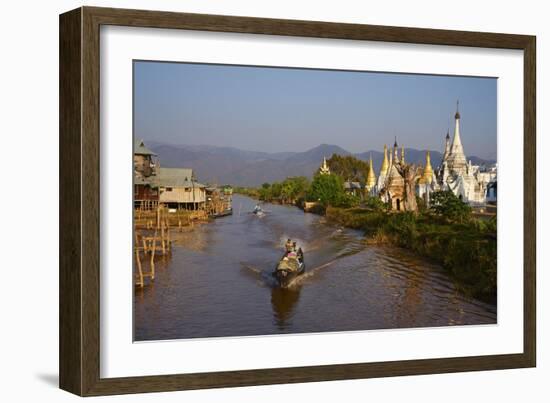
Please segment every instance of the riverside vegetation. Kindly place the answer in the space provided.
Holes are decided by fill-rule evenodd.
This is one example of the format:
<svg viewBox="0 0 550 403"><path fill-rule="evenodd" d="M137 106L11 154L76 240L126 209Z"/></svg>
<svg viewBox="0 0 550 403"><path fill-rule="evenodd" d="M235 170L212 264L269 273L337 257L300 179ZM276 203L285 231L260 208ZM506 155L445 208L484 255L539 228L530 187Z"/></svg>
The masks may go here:
<svg viewBox="0 0 550 403"><path fill-rule="evenodd" d="M410 212L392 213L385 210L358 207L352 208L345 208L328 206L325 211L327 220L352 228L364 230L368 243L389 244L405 248L441 264L451 275L457 286L464 294L492 303L496 302L497 254L496 218L485 221L473 218L469 215L464 216L460 221L455 221L445 214L436 213L437 209L432 208L416 214Z"/></svg>
<svg viewBox="0 0 550 403"><path fill-rule="evenodd" d="M266 183L259 188L236 188L235 192L247 195L262 201L301 206L304 201L317 201L317 208L314 212L326 216L327 221L354 229L364 231L367 243L392 245L408 249L419 255L430 259L440 264L452 277L460 291L467 295L492 303L496 303L497 256L496 217L483 220L474 217L470 207L449 191L435 192L431 194L431 206L427 207L422 199L417 198L418 212L392 212L378 197L366 196L362 198L345 193L342 175L332 173L328 175L315 175L310 183L306 177L287 178L282 182L270 184Z"/></svg>

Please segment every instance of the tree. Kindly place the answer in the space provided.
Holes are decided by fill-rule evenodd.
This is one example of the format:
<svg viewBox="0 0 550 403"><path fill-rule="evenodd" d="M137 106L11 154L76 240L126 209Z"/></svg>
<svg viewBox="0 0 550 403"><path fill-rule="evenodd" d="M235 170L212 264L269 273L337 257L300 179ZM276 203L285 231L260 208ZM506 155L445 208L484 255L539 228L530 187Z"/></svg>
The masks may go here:
<svg viewBox="0 0 550 403"><path fill-rule="evenodd" d="M261 187L258 190L260 200L267 201L272 201L278 198L282 203L289 204L295 203L300 198L304 198L309 185L308 179L305 177L290 177L281 182L274 182L273 184L263 183Z"/></svg>
<svg viewBox="0 0 550 403"><path fill-rule="evenodd" d="M339 175L329 174L331 175L316 175L313 180L308 195L308 199L314 201L318 201L325 206L332 205L337 205L346 197L343 180Z"/></svg>
<svg viewBox="0 0 550 403"><path fill-rule="evenodd" d="M264 183L260 189L258 191L259 195L259 199L263 201L271 201L272 197L271 184L267 183Z"/></svg>
<svg viewBox="0 0 550 403"><path fill-rule="evenodd" d="M416 192L415 190L417 181L422 176L422 171L413 164L396 163L396 167L398 171L404 180L404 198L403 202L405 211L416 212L418 211L418 208L416 200Z"/></svg>
<svg viewBox="0 0 550 403"><path fill-rule="evenodd" d="M353 156L342 156L337 154L333 154L330 159L326 161L332 173L340 176L346 180L353 181L357 181L363 183L365 183L369 170L369 166L368 162L359 159Z"/></svg>
<svg viewBox="0 0 550 403"><path fill-rule="evenodd" d="M292 192L293 190L292 196L294 201L305 198L306 193L309 188L310 184L308 178L304 176L295 177L289 178L292 184Z"/></svg>
<svg viewBox="0 0 550 403"><path fill-rule="evenodd" d="M471 207L458 198L451 190L447 190L445 191L438 191L431 194L431 210L435 213L445 218L450 221L463 223L470 218L471 211Z"/></svg>
<svg viewBox="0 0 550 403"><path fill-rule="evenodd" d="M277 182L276 182L271 185L271 198L274 199L279 199L281 196L282 188L282 184Z"/></svg>
<svg viewBox="0 0 550 403"><path fill-rule="evenodd" d="M281 187L281 198L284 203L294 203L300 198L304 197L309 185L309 183L306 177L300 176L302 177L291 177L287 178L282 182Z"/></svg>

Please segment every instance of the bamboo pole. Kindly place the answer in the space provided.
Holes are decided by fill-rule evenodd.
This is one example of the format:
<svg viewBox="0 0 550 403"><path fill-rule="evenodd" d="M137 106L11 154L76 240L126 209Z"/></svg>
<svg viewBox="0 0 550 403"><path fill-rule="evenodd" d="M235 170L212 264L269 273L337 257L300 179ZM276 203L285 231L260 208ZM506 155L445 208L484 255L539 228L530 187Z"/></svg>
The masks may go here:
<svg viewBox="0 0 550 403"><path fill-rule="evenodd" d="M168 226L167 230L167 234L168 250L170 254L171 252L171 245L170 230Z"/></svg>
<svg viewBox="0 0 550 403"><path fill-rule="evenodd" d="M139 279L138 286L139 284L142 288L144 285L144 281L142 267L140 258L139 253L139 249L137 248L135 248L136 260L138 269Z"/></svg>
<svg viewBox="0 0 550 403"><path fill-rule="evenodd" d="M155 278L155 266L154 262L155 250L155 243L153 240L153 243L151 253L151 258L150 262L151 270L151 279L154 280Z"/></svg>
<svg viewBox="0 0 550 403"><path fill-rule="evenodd" d="M166 254L165 241L165 231L164 224L161 228L161 239L162 255L164 255Z"/></svg>

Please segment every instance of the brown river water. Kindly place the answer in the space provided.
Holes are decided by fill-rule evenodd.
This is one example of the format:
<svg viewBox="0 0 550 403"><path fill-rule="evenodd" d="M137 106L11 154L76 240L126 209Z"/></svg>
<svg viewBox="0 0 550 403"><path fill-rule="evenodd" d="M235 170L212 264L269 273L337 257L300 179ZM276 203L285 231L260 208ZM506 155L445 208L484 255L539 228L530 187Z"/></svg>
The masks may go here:
<svg viewBox="0 0 550 403"><path fill-rule="evenodd" d="M256 201L236 194L233 200L234 215L172 234L174 242L171 255L159 257L156 263L157 275L153 283L134 290L134 337L135 341L314 332L489 324L496 324L496 306L466 298L457 292L453 283L441 267L398 248L366 245L361 232L330 225L320 216L306 213L294 207L265 204L266 216L258 217L251 213ZM283 251L283 243L288 238L295 239L304 251L306 272L287 289L278 288L270 275Z"/></svg>

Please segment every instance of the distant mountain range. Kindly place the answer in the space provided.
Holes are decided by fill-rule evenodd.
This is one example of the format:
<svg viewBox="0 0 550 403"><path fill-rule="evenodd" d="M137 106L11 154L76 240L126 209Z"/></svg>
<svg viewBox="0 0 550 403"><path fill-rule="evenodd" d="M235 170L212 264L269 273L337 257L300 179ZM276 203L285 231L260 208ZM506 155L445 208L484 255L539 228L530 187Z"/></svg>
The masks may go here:
<svg viewBox="0 0 550 403"><path fill-rule="evenodd" d="M367 161L372 154L373 163L377 176L383 159L383 151L370 151L354 154L336 145L323 144L303 152L283 152L273 153L250 151L229 147L185 145L174 145L152 141L145 141L146 145L157 154L160 161L160 165L164 167L179 167L192 168L198 180L203 183L229 184L239 186L258 186L266 182L281 181L290 176L302 176L311 177L321 164L323 157L330 158L331 154L353 155L360 159ZM425 151L405 147L405 155L407 162L423 165L425 161ZM441 163L442 153L430 150L432 166L436 167ZM475 156L468 157L474 165L490 165L496 161L482 159Z"/></svg>

